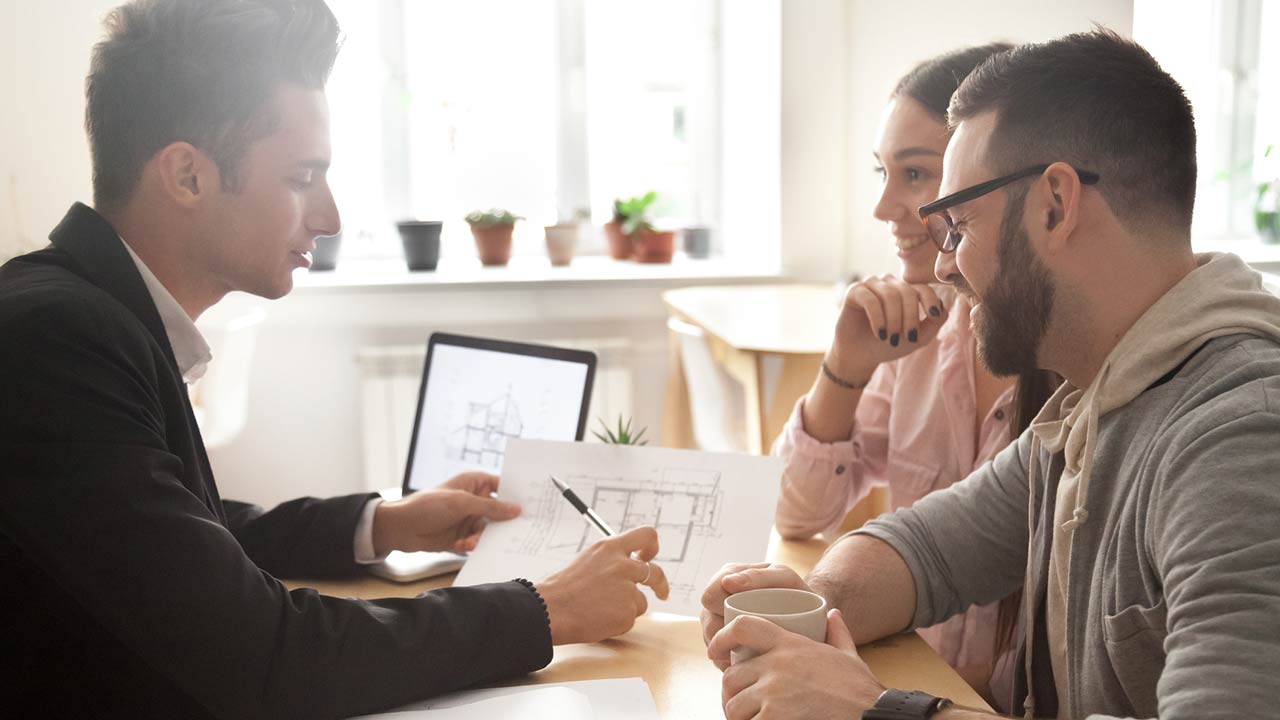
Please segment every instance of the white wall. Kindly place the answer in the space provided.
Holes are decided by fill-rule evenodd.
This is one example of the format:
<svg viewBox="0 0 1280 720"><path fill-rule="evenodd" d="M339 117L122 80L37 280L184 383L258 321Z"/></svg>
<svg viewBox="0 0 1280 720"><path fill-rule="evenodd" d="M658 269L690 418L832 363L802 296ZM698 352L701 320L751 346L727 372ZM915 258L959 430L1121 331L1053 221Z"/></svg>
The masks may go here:
<svg viewBox="0 0 1280 720"><path fill-rule="evenodd" d="M848 172L845 161L849 144L847 83L849 46L847 16L853 4L845 0L787 0L782 5L781 162L782 266L788 274L805 279L830 280L845 266L847 222Z"/></svg>
<svg viewBox="0 0 1280 720"><path fill-rule="evenodd" d="M118 2L111 0L59 0L55 2L28 2L24 0L0 0L0 97L5 99L0 118L0 260L47 243L48 233L73 201L90 199L89 155L83 129L83 86L92 45L101 34L101 17Z"/></svg>

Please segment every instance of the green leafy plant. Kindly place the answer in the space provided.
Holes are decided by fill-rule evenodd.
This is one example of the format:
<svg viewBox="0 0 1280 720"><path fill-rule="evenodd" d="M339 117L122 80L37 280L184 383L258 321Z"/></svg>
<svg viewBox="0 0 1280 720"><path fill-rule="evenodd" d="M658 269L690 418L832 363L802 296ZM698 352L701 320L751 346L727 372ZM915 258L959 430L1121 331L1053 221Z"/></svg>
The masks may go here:
<svg viewBox="0 0 1280 720"><path fill-rule="evenodd" d="M630 418L625 419L625 425L623 416L619 414L616 431L608 426L602 418L597 418L603 432L593 431L593 435L603 443L625 445L647 445L648 441L643 438L647 428L642 428L636 433L632 434L632 423Z"/></svg>
<svg viewBox="0 0 1280 720"><path fill-rule="evenodd" d="M618 199L614 201L613 219L620 223L623 234L629 235L641 228L652 228L649 210L658 197L656 191L650 191L643 195L627 199Z"/></svg>
<svg viewBox="0 0 1280 720"><path fill-rule="evenodd" d="M518 221L526 218L516 215L507 210L499 208L492 208L488 210L477 210L470 213L465 217L466 222L473 225L489 226L500 225L513 225Z"/></svg>
<svg viewBox="0 0 1280 720"><path fill-rule="evenodd" d="M1254 206L1254 220L1256 228L1262 236L1265 242L1273 243L1280 243L1280 179L1274 179L1269 181L1262 182L1257 185ZM1263 153L1263 158L1269 157L1276 146L1270 143Z"/></svg>

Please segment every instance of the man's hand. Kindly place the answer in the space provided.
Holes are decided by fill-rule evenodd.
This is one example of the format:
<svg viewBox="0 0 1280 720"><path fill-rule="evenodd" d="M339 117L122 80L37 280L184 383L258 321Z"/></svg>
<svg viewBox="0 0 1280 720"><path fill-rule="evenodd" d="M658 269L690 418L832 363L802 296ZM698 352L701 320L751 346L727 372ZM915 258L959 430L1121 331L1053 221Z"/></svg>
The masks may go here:
<svg viewBox="0 0 1280 720"><path fill-rule="evenodd" d="M714 636L708 648L708 655L718 666L727 667L722 678L722 706L727 720L786 718L790 720L844 720L859 717L864 710L873 706L884 689L858 655L850 633L838 609L828 612L826 644L817 643L758 617L740 616ZM728 667L730 651L741 647L750 648L760 655Z"/></svg>
<svg viewBox="0 0 1280 720"><path fill-rule="evenodd" d="M439 487L414 493L399 500L383 502L376 508L373 525L373 542L375 553L383 555L393 550L406 551L442 551L467 552L475 548L481 532L489 520L508 520L519 515L521 510L518 505L491 498L490 494L497 491L500 478L486 473L471 472L458 475Z"/></svg>
<svg viewBox="0 0 1280 720"><path fill-rule="evenodd" d="M658 537L655 528L644 526L597 542L584 550L565 568L537 584L537 589L546 604L553 645L594 642L625 633L634 625L635 619L647 610L648 601L636 585L641 584L650 586L660 600L669 596L669 585L664 573L658 565L649 562L659 552Z"/></svg>
<svg viewBox="0 0 1280 720"><path fill-rule="evenodd" d="M704 643L709 643L724 625L724 601L729 595L759 588L789 588L811 590L804 580L792 569L781 564L759 563L749 564L731 563L722 567L709 582L702 597L702 620ZM727 667L727 659L721 670Z"/></svg>

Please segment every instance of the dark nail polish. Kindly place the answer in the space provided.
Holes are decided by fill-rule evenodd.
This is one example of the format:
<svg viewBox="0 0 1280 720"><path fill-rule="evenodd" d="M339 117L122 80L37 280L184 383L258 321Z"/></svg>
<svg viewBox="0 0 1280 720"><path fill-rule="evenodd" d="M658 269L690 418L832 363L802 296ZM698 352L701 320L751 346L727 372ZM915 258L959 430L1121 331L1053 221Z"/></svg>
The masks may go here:
<svg viewBox="0 0 1280 720"><path fill-rule="evenodd" d="M938 307L934 306L935 307L930 307L929 312L930 315L936 317L940 316L941 312Z"/></svg>
<svg viewBox="0 0 1280 720"><path fill-rule="evenodd" d="M879 339L883 341L887 338L887 333L885 328L880 328L878 333Z"/></svg>
<svg viewBox="0 0 1280 720"><path fill-rule="evenodd" d="M909 342L913 343L917 343L918 335L917 330L913 329L908 332L908 338Z"/></svg>
<svg viewBox="0 0 1280 720"><path fill-rule="evenodd" d="M899 337L900 337L898 333L894 333L889 339L890 345L896 347L899 343Z"/></svg>

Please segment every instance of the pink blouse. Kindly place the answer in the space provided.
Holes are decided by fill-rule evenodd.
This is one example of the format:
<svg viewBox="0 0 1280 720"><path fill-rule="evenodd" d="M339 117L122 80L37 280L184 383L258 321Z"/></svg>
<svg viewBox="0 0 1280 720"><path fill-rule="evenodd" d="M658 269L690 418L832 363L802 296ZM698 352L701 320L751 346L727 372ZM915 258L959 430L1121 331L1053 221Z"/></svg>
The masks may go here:
<svg viewBox="0 0 1280 720"><path fill-rule="evenodd" d="M954 301L950 315L934 342L901 359L879 366L859 401L851 439L827 444L815 440L804 431L801 398L772 451L785 462L775 526L784 537L809 537L819 533L832 534L855 504L876 487L889 487L891 509L909 506L924 495L957 482L988 461L1010 442L1014 389L1009 387L992 405L975 440L973 421L976 411L974 379L976 349L970 325L970 303L961 296ZM1011 692L1013 651L995 659L993 651L998 603L975 607L938 625L918 630L920 635L973 687L988 686L995 698L1004 704Z"/></svg>

